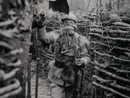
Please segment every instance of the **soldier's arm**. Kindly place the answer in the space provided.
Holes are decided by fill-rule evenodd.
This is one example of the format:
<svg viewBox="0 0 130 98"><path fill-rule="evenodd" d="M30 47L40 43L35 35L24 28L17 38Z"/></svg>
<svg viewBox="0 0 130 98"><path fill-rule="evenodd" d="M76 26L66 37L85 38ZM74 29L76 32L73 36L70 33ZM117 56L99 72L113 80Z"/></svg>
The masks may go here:
<svg viewBox="0 0 130 98"><path fill-rule="evenodd" d="M90 56L87 49L85 48L84 48L81 53L81 59L85 64L86 66L90 61Z"/></svg>
<svg viewBox="0 0 130 98"><path fill-rule="evenodd" d="M59 33L55 31L47 32L46 31L46 26L45 26L41 28L38 28L38 38L40 41L44 41L48 43L52 43L59 37Z"/></svg>
<svg viewBox="0 0 130 98"><path fill-rule="evenodd" d="M81 61L83 61L84 65L83 67L85 67L90 61L89 48L89 40L88 39L84 37L83 39L82 37L83 45L82 47L81 50L82 48L81 52L80 57L81 55Z"/></svg>

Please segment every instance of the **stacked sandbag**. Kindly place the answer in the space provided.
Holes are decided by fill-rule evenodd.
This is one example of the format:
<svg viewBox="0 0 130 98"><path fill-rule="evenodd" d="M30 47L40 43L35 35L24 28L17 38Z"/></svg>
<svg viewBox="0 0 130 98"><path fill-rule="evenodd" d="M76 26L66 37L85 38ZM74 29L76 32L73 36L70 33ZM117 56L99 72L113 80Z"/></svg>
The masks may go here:
<svg viewBox="0 0 130 98"><path fill-rule="evenodd" d="M102 98L100 97L111 98L130 98L130 75L130 24L125 23L118 19L120 21L116 21L118 20L114 18L109 21L111 22L107 22L107 24L106 25L104 21L103 27L91 27L90 33L89 34L91 37L91 49L93 53L92 58L92 62L91 62L95 67L95 73L93 76L93 84L96 88L95 89L95 94L96 98ZM113 15L113 17L116 17L116 15Z"/></svg>
<svg viewBox="0 0 130 98"><path fill-rule="evenodd" d="M19 23L18 18L16 12L11 9L14 9L16 7L22 8L23 5L24 7L24 0L19 0L19 2L18 2L14 0L8 0L10 1L5 0L1 0L0 5L0 98L6 98L17 95L18 94L22 91L22 87L20 85L21 80L20 82L16 77L16 74L19 70L20 65L21 67L21 60L17 56L23 52L23 49L21 47L21 43L23 38L21 34L20 33L20 21Z"/></svg>

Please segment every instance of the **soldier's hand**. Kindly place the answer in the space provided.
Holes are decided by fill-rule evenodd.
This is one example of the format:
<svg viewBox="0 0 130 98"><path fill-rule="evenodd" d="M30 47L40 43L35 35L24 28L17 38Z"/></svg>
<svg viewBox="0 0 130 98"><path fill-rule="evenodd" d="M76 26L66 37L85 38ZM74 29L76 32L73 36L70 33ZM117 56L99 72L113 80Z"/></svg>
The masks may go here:
<svg viewBox="0 0 130 98"><path fill-rule="evenodd" d="M76 59L75 63L76 65L81 67L85 67L85 65L84 61L80 59Z"/></svg>
<svg viewBox="0 0 130 98"><path fill-rule="evenodd" d="M32 24L32 29L37 27L40 28L44 27L47 23L46 21L44 22L40 20L34 20Z"/></svg>
<svg viewBox="0 0 130 98"><path fill-rule="evenodd" d="M32 29L35 28L40 28L44 27L47 23L45 18L45 14L39 14L41 15L37 14L34 14L33 19L32 25Z"/></svg>

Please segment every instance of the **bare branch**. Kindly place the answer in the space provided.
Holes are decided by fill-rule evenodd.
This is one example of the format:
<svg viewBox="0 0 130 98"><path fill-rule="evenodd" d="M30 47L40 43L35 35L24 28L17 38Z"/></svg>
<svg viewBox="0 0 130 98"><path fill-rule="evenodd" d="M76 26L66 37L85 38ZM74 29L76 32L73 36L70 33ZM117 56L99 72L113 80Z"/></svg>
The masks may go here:
<svg viewBox="0 0 130 98"><path fill-rule="evenodd" d="M112 80L106 80L95 75L93 75L92 78L94 78L99 81L103 83L110 83L114 81Z"/></svg>
<svg viewBox="0 0 130 98"><path fill-rule="evenodd" d="M15 89L20 87L20 83L17 79L13 79L9 81L15 82L14 83L6 86L2 88L0 88L0 95L11 91Z"/></svg>
<svg viewBox="0 0 130 98"><path fill-rule="evenodd" d="M102 85L95 82L92 82L92 84L94 84L96 86L109 91L113 93L121 96L125 98L129 98L129 96L123 94L113 89Z"/></svg>
<svg viewBox="0 0 130 98"><path fill-rule="evenodd" d="M103 83L109 83L109 85L113 86L113 87L127 91L130 91L130 88L126 87L113 83L110 83L114 81L112 80L107 80L95 75L93 75L93 79L94 78L99 81Z"/></svg>
<svg viewBox="0 0 130 98"><path fill-rule="evenodd" d="M118 58L115 56L107 54L101 53L95 50L94 49L94 53L95 53L101 56L105 56L116 59L117 60L126 62L130 62L130 60L126 60L124 59Z"/></svg>
<svg viewBox="0 0 130 98"><path fill-rule="evenodd" d="M106 47L110 47L114 49L114 48L117 49L126 51L130 51L130 49L120 47L116 46L113 47L108 45L101 42L93 41L91 41L91 43L101 45Z"/></svg>
<svg viewBox="0 0 130 98"><path fill-rule="evenodd" d="M126 23L120 22L116 22L112 23L113 25L120 26L130 27L130 25Z"/></svg>
<svg viewBox="0 0 130 98"><path fill-rule="evenodd" d="M13 77L14 77L14 76L19 69L20 68L16 68L14 69L10 72L4 75L3 78L4 81Z"/></svg>
<svg viewBox="0 0 130 98"><path fill-rule="evenodd" d="M130 83L130 80L128 79L126 79L113 73L107 71L96 66L95 65L95 69L99 70L99 71L104 73L116 79Z"/></svg>
<svg viewBox="0 0 130 98"><path fill-rule="evenodd" d="M89 33L90 36L95 36L99 37L103 39L107 39L116 41L129 42L130 42L130 39L123 38L119 38L109 37L105 37L99 34L93 33Z"/></svg>
<svg viewBox="0 0 130 98"><path fill-rule="evenodd" d="M19 88L13 91L6 94L0 96L0 98L6 98L19 94L22 90L22 88L20 86Z"/></svg>
<svg viewBox="0 0 130 98"><path fill-rule="evenodd" d="M130 34L130 32L128 31L116 30L112 30L108 29L110 30L104 30L104 31L101 29L96 29L98 28L94 29L90 29L90 32L96 33L94 32L99 33L105 33L103 32L112 33L117 33L120 34L118 33L123 34Z"/></svg>

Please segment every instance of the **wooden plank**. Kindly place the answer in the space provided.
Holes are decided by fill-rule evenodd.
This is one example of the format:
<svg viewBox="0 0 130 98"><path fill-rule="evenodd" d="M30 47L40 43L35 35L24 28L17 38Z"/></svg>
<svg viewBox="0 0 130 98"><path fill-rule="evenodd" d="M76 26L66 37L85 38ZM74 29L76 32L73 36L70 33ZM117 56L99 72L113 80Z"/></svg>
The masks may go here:
<svg viewBox="0 0 130 98"><path fill-rule="evenodd" d="M30 62L31 64L32 54L30 52L28 59L29 57L28 63L29 61L28 66L28 87L27 94L27 98L31 98L31 66Z"/></svg>

